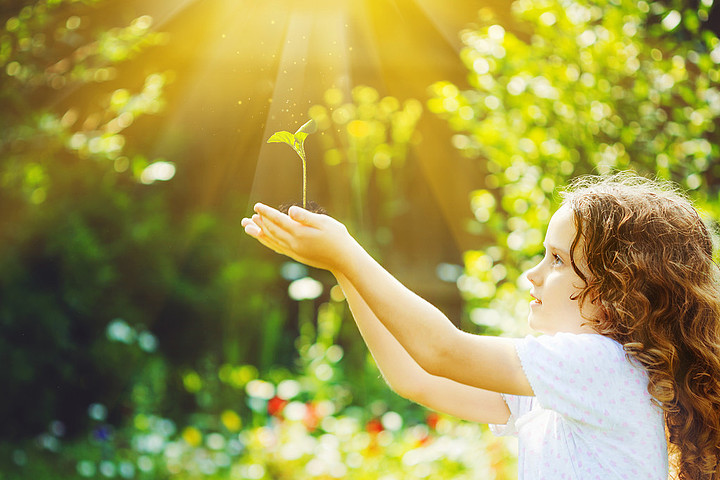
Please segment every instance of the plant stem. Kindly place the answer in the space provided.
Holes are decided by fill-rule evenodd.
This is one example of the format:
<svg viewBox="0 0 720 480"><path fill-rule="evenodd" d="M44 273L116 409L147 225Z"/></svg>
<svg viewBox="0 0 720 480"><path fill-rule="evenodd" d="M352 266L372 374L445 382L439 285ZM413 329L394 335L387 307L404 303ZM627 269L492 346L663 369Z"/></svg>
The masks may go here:
<svg viewBox="0 0 720 480"><path fill-rule="evenodd" d="M302 158L303 176L303 209L306 209L306 199L307 181L306 176L307 178L306 171L306 162L304 158Z"/></svg>

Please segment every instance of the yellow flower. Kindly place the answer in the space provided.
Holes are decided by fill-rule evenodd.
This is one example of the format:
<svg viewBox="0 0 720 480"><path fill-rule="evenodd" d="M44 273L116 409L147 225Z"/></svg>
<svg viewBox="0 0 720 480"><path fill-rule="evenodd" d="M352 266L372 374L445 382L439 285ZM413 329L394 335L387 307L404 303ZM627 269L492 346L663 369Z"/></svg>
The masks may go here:
<svg viewBox="0 0 720 480"><path fill-rule="evenodd" d="M224 410L221 415L221 421L224 426L231 432L235 432L240 430L242 426L242 421L240 417L234 411L230 410Z"/></svg>
<svg viewBox="0 0 720 480"><path fill-rule="evenodd" d="M182 437L186 443L193 447L196 447L200 445L202 441L202 435L200 431L196 428L191 426L185 428L182 433Z"/></svg>

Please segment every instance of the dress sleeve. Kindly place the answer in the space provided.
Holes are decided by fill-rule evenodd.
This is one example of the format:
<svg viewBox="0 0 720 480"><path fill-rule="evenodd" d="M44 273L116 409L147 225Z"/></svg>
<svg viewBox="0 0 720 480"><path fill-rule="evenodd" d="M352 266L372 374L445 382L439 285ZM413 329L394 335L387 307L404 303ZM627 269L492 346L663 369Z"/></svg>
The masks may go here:
<svg viewBox="0 0 720 480"><path fill-rule="evenodd" d="M523 368L539 406L580 422L602 427L613 416L609 409L619 391L614 385L618 376L622 376L627 369L625 355L621 345L609 338L593 334L582 334L558 333L551 336L547 335L536 337L529 336L516 341L516 349Z"/></svg>
<svg viewBox="0 0 720 480"><path fill-rule="evenodd" d="M533 397L505 394L501 394L511 413L506 424L489 424L490 430L497 436L502 436L517 435L518 430L515 422L529 412L532 408L532 401Z"/></svg>

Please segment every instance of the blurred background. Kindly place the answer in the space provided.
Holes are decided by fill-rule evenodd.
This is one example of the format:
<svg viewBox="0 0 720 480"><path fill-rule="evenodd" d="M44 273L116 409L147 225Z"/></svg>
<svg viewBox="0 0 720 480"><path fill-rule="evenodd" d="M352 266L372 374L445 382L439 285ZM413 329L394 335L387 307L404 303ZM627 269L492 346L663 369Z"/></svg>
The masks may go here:
<svg viewBox="0 0 720 480"><path fill-rule="evenodd" d="M306 268L263 249L243 233L239 223L257 201L278 205L302 200L302 161L287 145L265 143L276 131L294 132L311 118L319 128L305 140L308 197L341 221L399 279L442 309L459 327L479 334L525 335L528 297L522 274L539 259L545 227L558 202L560 188L577 175L630 169L681 184L713 225L720 216L720 116L718 11L712 0L686 1L575 0L457 1L450 6L437 0L290 1L198 0L2 0L0 14L0 363L0 479L51 478L243 479L378 478L516 478L516 443L490 435L487 428L430 412L395 395L385 385L354 326L339 288L327 273Z"/></svg>

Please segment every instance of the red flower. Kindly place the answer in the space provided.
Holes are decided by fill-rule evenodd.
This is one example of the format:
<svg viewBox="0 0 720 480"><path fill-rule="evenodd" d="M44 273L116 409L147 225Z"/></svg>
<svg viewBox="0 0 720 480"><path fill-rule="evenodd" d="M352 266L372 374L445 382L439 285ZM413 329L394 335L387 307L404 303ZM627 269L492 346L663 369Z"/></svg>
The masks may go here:
<svg viewBox="0 0 720 480"><path fill-rule="evenodd" d="M319 422L319 416L317 411L315 407L312 403L306 403L306 411L305 415L303 419L303 423L309 431L313 431L316 429Z"/></svg>
<svg viewBox="0 0 720 480"><path fill-rule="evenodd" d="M377 434L383 431L385 429L384 428L380 420L375 418L367 422L366 427L366 431L372 434Z"/></svg>
<svg viewBox="0 0 720 480"><path fill-rule="evenodd" d="M277 396L275 396L269 400L267 406L267 410L269 415L280 417L283 410L288 403L288 401L281 398Z"/></svg>
<svg viewBox="0 0 720 480"><path fill-rule="evenodd" d="M426 422L428 426L429 427L434 430L437 426L440 417L437 413L433 412L430 412L426 417Z"/></svg>

